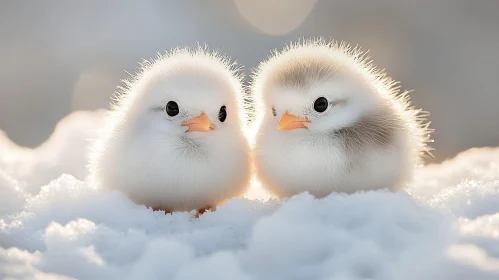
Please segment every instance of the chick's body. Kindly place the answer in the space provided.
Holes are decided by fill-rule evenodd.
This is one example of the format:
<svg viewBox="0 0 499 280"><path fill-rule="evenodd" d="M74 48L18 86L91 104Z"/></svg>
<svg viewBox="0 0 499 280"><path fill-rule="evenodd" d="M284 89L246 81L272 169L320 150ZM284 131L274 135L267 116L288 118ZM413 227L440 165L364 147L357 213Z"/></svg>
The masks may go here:
<svg viewBox="0 0 499 280"><path fill-rule="evenodd" d="M333 43L328 44L319 40L291 46L262 63L254 77L252 88L259 118L255 124L258 128L255 139L254 159L258 177L265 188L275 195L285 197L306 191L320 198L334 192L351 192L387 188L394 191L398 190L411 179L414 167L420 163L421 154L428 150L426 144L429 140L429 131L419 110L410 108L406 93L400 93L394 82L373 66L361 52L346 45Z"/></svg>
<svg viewBox="0 0 499 280"><path fill-rule="evenodd" d="M169 54L161 55L152 63L145 61L140 72L117 97L117 103L110 113L106 127L92 149L90 165L90 175L93 182L101 187L121 190L137 203L168 211L178 211L200 209L211 207L229 198L242 195L249 184L250 172L249 147L243 133L244 122L242 109L243 95L240 78L233 66L225 59L202 50L184 50L173 51Z"/></svg>

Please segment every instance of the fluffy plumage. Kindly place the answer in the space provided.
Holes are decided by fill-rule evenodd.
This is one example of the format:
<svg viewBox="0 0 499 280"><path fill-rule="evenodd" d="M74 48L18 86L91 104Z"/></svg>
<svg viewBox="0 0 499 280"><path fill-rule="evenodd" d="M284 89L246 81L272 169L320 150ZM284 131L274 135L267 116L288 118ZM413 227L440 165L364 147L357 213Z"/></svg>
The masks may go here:
<svg viewBox="0 0 499 280"><path fill-rule="evenodd" d="M431 149L427 145L431 140L425 113L410 106L408 92L400 92L398 84L377 68L359 48L336 42L326 43L322 38L290 45L280 52L276 52L255 71L251 88L256 110L254 153L257 174L266 189L275 195L285 197L305 191L322 198L332 192L343 192L350 193L360 190L387 188L393 191L398 190L411 179L414 167L422 163L421 157ZM327 100L327 109L323 112L315 111L324 109Z"/></svg>
<svg viewBox="0 0 499 280"><path fill-rule="evenodd" d="M160 55L153 61L144 61L135 77L125 83L116 96L105 127L92 148L89 168L91 181L100 187L121 190L137 203L168 211L178 211L209 208L229 198L242 195L249 185L250 171L249 146L243 132L246 122L243 107L244 102L240 76L238 67L226 58L201 48L194 49L177 49ZM169 116L166 105L173 100L178 106L174 116ZM220 116L222 106L226 106L227 117L223 122ZM200 122L210 125L203 128Z"/></svg>

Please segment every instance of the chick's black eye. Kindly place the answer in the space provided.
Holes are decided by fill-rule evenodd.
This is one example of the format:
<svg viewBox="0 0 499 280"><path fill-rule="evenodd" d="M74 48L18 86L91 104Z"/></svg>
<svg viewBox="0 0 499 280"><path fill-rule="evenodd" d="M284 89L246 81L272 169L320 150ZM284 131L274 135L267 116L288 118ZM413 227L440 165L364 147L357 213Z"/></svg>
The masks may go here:
<svg viewBox="0 0 499 280"><path fill-rule="evenodd" d="M277 115L277 114L276 110L274 106L272 106L272 113L275 118Z"/></svg>
<svg viewBox="0 0 499 280"><path fill-rule="evenodd" d="M226 110L226 106L225 105L221 107L218 115L218 120L219 118L220 122L224 122L226 120L227 114Z"/></svg>
<svg viewBox="0 0 499 280"><path fill-rule="evenodd" d="M324 97L319 97L319 98L315 100L314 105L314 110L320 113L326 111L328 107L329 103L327 99Z"/></svg>
<svg viewBox="0 0 499 280"><path fill-rule="evenodd" d="M166 106L165 110L168 116L172 117L178 115L179 111L179 109L178 104L174 101L169 101Z"/></svg>

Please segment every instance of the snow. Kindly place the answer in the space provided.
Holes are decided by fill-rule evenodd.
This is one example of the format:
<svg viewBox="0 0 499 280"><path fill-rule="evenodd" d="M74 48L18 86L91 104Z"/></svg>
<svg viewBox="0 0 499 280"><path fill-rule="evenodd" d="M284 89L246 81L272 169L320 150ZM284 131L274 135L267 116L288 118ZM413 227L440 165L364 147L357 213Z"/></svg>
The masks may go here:
<svg viewBox="0 0 499 280"><path fill-rule="evenodd" d="M101 122L104 111L74 113L60 122L51 138L36 150L16 146L5 136L0 138L0 279L315 279L499 279L499 148L472 149L440 164L427 166L418 171L416 179L405 192L393 193L383 190L351 194L333 194L323 199L316 199L304 193L283 201L272 199L256 184L244 198L230 200L213 212L207 212L196 220L191 213L166 214L135 204L120 192L95 189L84 181L87 139L93 138Z"/></svg>
<svg viewBox="0 0 499 280"><path fill-rule="evenodd" d="M36 195L42 186L64 173L71 174L77 178L82 180L86 177L87 147L90 139L95 138L104 118L105 110L98 110L96 111L80 111L72 113L58 123L51 137L44 143L35 149L31 149L19 146L14 143L0 130L0 170L10 175L17 180L25 192Z"/></svg>

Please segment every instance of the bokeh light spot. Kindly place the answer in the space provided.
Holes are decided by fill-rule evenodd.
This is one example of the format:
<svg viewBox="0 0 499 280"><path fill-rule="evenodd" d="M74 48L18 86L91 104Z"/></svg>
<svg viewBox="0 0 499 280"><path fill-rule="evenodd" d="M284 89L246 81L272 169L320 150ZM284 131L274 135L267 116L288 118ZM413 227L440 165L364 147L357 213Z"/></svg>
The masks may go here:
<svg viewBox="0 0 499 280"><path fill-rule="evenodd" d="M234 0L235 3L240 14L251 24L261 31L270 35L282 35L290 32L299 27L311 12L317 1L315 0L298 0L294 1L280 0L255 0L251 1L243 0Z"/></svg>

